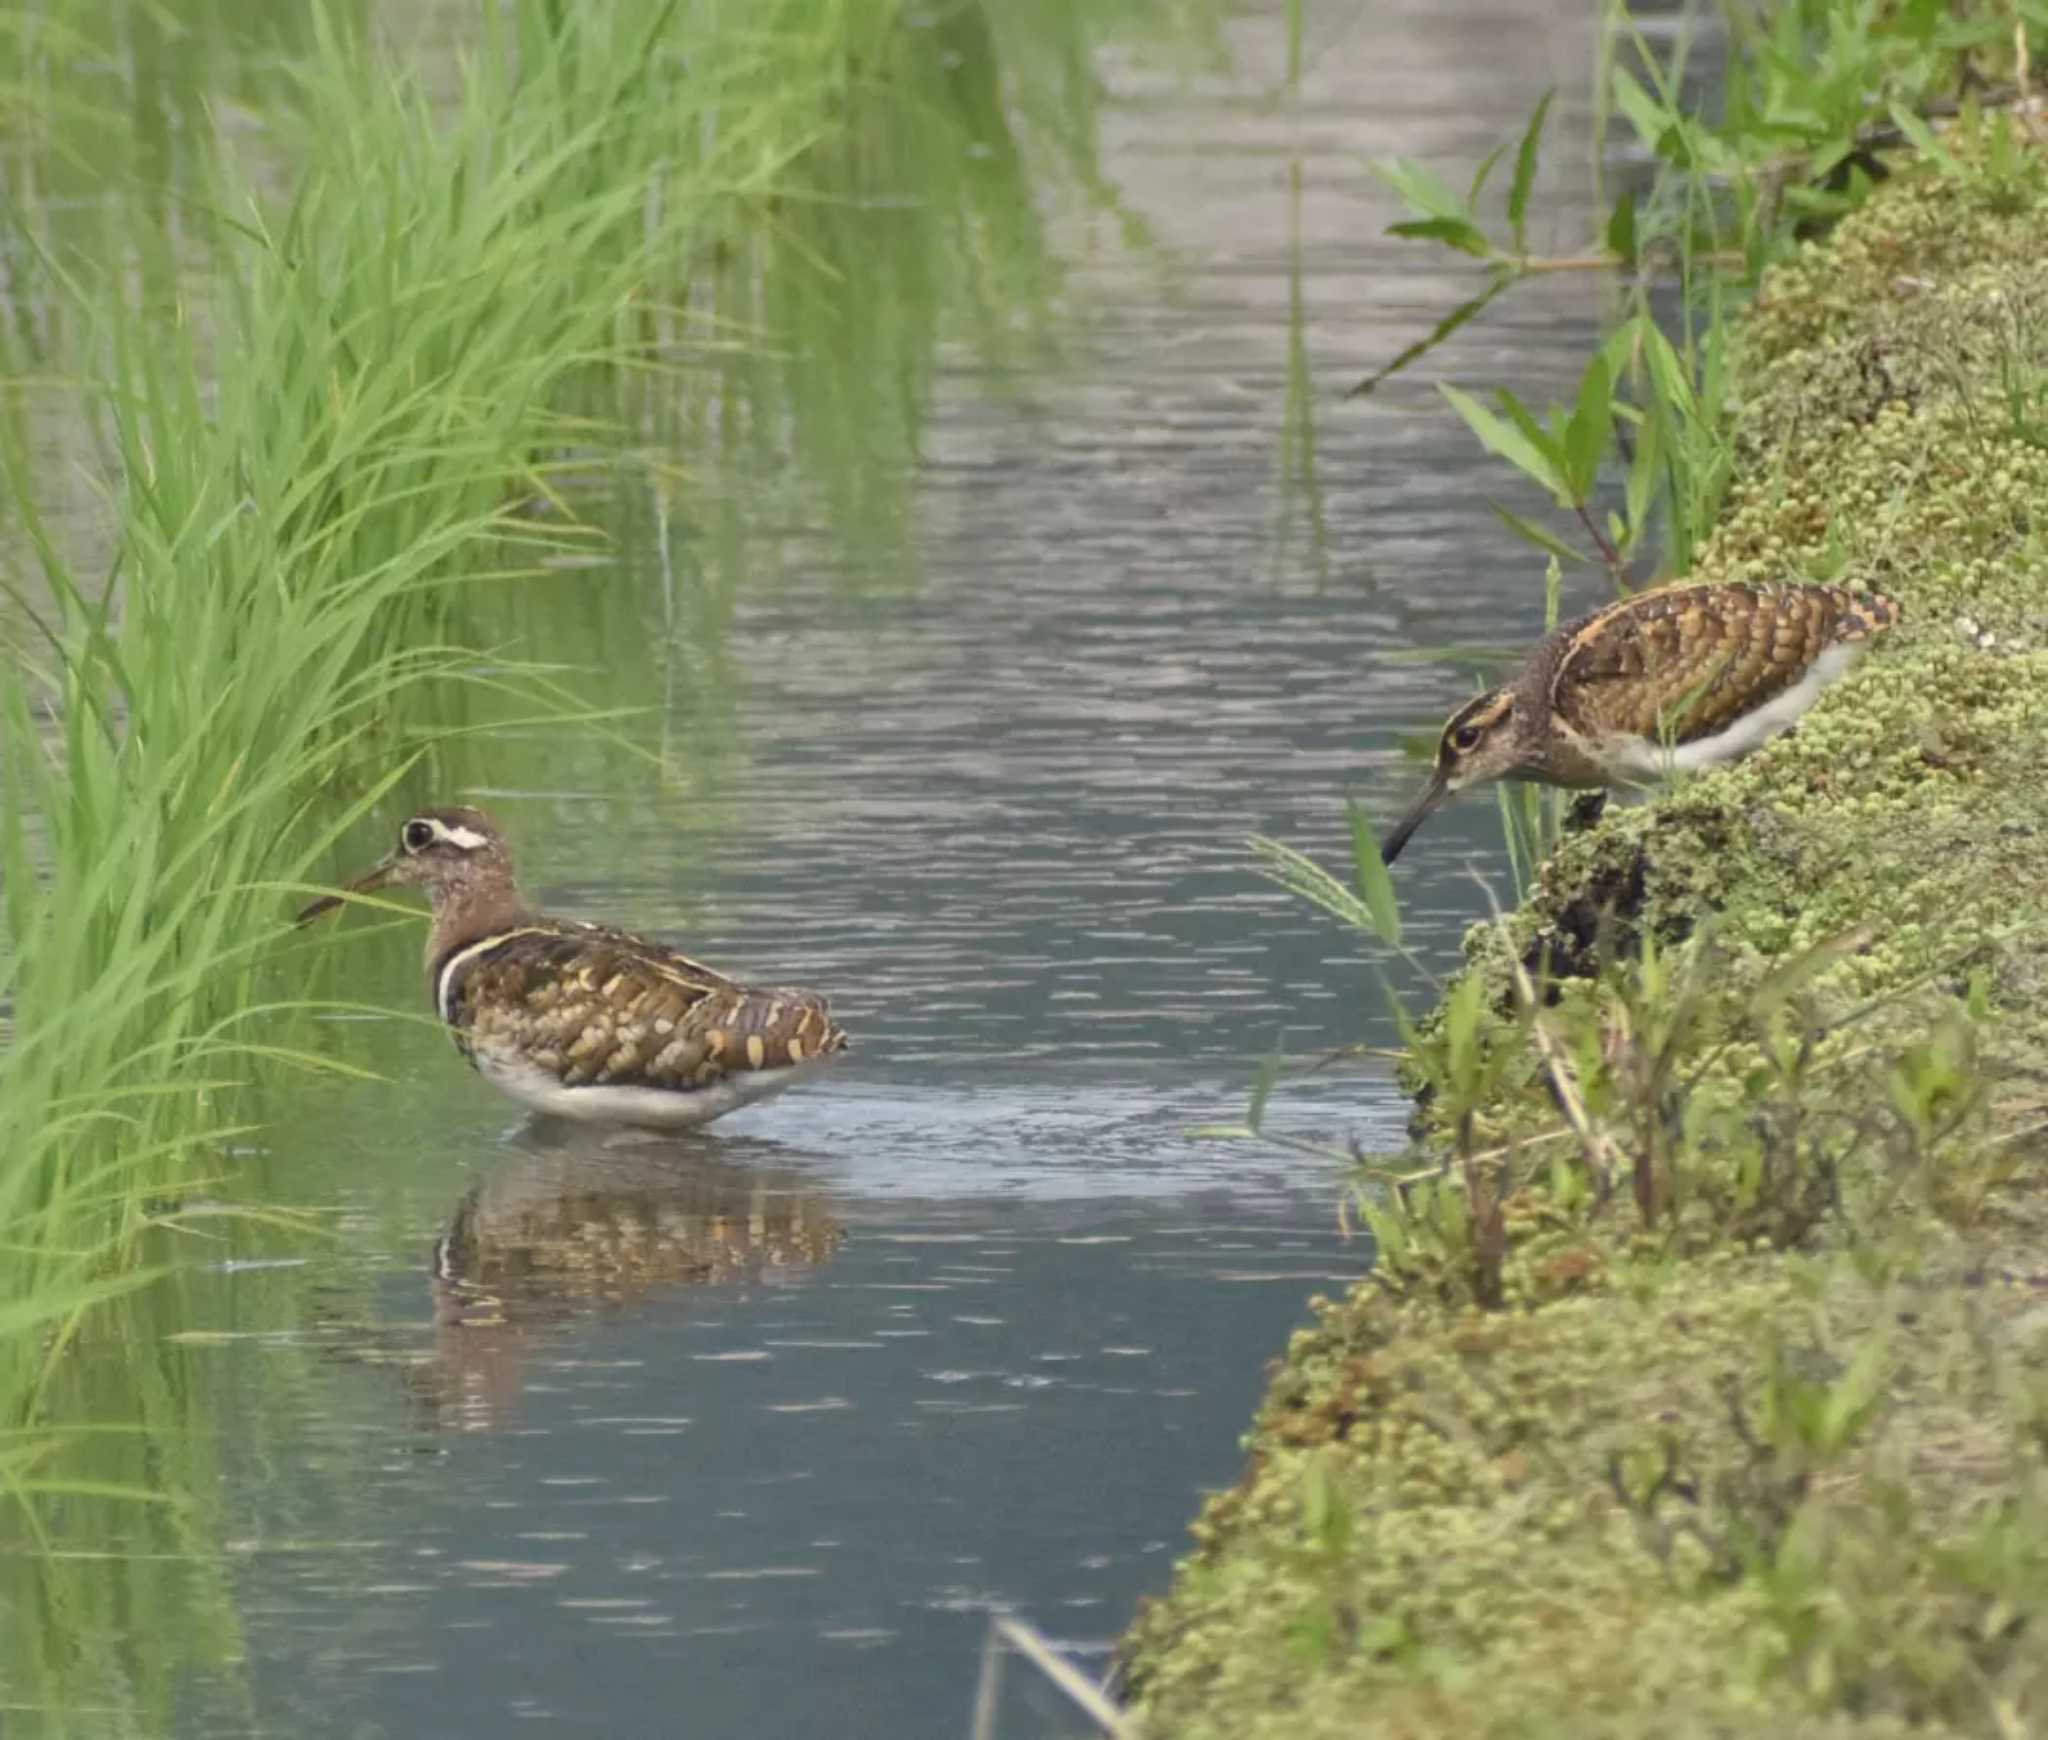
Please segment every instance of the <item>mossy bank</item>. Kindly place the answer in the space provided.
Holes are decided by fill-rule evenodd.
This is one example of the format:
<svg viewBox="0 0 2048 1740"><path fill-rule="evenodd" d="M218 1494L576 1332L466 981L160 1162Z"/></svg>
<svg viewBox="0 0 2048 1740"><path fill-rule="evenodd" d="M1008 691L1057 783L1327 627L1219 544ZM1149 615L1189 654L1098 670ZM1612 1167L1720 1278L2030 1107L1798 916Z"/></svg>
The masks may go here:
<svg viewBox="0 0 2048 1740"><path fill-rule="evenodd" d="M1374 1192L1378 1268L1288 1346L1249 1440L1245 1473L1195 1524L1196 1549L1126 1640L1126 1680L1139 1733L1199 1737L2048 1732L2048 564L2048 168L2024 127L1956 131L1938 160L1906 161L1856 214L1767 273L1737 335L1728 496L1692 578L1844 580L1900 599L1906 621L1792 733L1753 757L1567 836L1523 908L1468 939L1466 972L1414 1048L1427 1177Z"/></svg>

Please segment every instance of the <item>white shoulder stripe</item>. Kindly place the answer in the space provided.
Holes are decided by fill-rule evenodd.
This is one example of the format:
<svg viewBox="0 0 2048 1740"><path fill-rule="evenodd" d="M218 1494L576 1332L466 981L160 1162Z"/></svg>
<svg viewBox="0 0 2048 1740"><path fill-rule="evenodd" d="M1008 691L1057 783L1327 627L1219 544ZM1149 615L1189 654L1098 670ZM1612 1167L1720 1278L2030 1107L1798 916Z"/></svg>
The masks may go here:
<svg viewBox="0 0 2048 1740"><path fill-rule="evenodd" d="M486 936L457 950L446 959L437 973L434 990L436 1010L445 1022L455 1026L457 1015L455 999L462 972L476 960L520 936L533 933L531 926Z"/></svg>

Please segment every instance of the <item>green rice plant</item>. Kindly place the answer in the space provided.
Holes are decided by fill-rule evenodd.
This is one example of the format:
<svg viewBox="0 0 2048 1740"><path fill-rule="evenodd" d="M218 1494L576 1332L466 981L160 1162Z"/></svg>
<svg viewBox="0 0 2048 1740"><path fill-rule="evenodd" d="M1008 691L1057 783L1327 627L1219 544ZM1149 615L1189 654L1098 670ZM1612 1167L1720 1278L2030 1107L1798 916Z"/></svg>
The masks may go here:
<svg viewBox="0 0 2048 1740"><path fill-rule="evenodd" d="M435 171L436 128L415 91L387 79L332 132L343 152L383 133L413 147L308 183L276 232L254 219L244 269L224 282L220 332L160 328L150 311L113 296L98 305L106 389L98 410L121 535L115 576L89 582L39 513L30 457L17 431L7 481L42 567L38 693L18 680L7 705L7 878L17 1040L5 1059L9 1179L63 1174L110 1147L172 1159L171 1128L219 1133L218 1082L193 1078L207 1064L226 1070L250 1042L227 1013L247 997L250 964L271 933L251 904L266 879L303 877L322 840L279 842L280 828L421 680L462 671L448 581L481 575L480 554L544 541L504 509L542 441L559 441L551 395L606 339L615 285L556 287L537 272L548 252L592 245L627 215L623 194L531 210L565 157L526 151L474 81L451 143L479 171L473 188ZM65 1156L40 1169L24 1157L56 1136ZM309 96L342 107L341 79Z"/></svg>

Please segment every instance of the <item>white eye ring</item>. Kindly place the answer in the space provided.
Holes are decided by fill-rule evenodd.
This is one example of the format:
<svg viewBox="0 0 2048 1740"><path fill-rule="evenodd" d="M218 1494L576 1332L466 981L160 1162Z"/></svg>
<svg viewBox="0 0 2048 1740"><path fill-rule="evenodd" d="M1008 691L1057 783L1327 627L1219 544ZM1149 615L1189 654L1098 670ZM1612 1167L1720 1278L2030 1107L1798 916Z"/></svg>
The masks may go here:
<svg viewBox="0 0 2048 1740"><path fill-rule="evenodd" d="M406 852L415 853L425 849L433 843L436 837L436 830L431 823L423 819L414 819L406 824L401 836L401 845Z"/></svg>

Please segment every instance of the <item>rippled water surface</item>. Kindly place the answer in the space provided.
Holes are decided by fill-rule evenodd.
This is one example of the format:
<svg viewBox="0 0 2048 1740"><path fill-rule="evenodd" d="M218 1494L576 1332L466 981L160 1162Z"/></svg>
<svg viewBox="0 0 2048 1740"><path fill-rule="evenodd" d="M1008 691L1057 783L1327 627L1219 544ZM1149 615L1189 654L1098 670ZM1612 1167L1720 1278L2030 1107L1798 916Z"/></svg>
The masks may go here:
<svg viewBox="0 0 2048 1740"><path fill-rule="evenodd" d="M987 1609L1006 1605L1081 1648L1108 1642L1167 1576L1202 1493L1232 1480L1267 1358L1368 1256L1338 1236L1335 1176L1313 1158L1188 1133L1241 1115L1260 1059L1388 1043L1378 977L1352 938L1253 875L1243 837L1261 831L1340 859L1347 791L1385 816L1416 778L1396 742L1433 724L1473 680L1442 648L1514 646L1541 624L1541 565L1485 509L1490 496L1536 511L1436 400L1433 377L1560 396L1593 328L1593 290L1563 277L1533 285L1378 398L1339 398L1473 288L1468 273L1380 232L1401 214L1365 163L1399 151L1463 177L1553 83L1562 87L1543 209L1562 246L1582 241L1584 8L1529 0L1314 7L1300 104L1284 99L1281 15L1253 8L1230 24L1228 74L1114 59L1104 167L1159 245L1133 252L1099 219L1067 225L1069 345L1059 368L996 383L963 366L944 377L918 508L918 577L852 575L813 532L761 520L775 575L743 593L716 697L687 672L625 730L702 777L661 783L622 753L507 749L469 796L497 810L548 907L668 935L730 970L821 985L856 1036L856 1054L817 1084L667 1145L525 1128L420 1018L415 931L358 937L334 956L351 995L407 1014L331 1022L333 1046L389 1080L322 1083L285 1109L260 1156L272 1199L315 1211L331 1235L285 1269L224 1265L182 1344L239 1419L218 1483L252 1688L225 1702L194 1677L186 1732L426 1736L542 1731L631 1735L963 1735ZM1499 868L1494 810L1482 799L1439 816L1399 866L1419 948L1442 962L1484 901L1462 864ZM1272 1118L1283 1133L1397 1146L1406 1109L1377 1064L1348 1057L1282 1086ZM311 1326L278 1332L271 1306L283 1286L313 1291Z"/></svg>
<svg viewBox="0 0 2048 1740"><path fill-rule="evenodd" d="M438 1163L444 1190L465 1161L475 1177L429 1242L377 1252L371 1318L322 1327L333 1369L285 1449L339 1475L338 1494L272 1522L245 1549L259 1704L274 1722L368 1722L391 1734L491 1732L510 1717L550 1717L580 1732L961 1733L986 1608L1014 1603L1066 1638L1106 1639L1164 1575L1203 1486L1227 1477L1264 1357L1311 1289L1339 1284L1358 1261L1332 1238L1328 1191L1267 1161L1189 1153L1181 1129L1238 1084L1140 1071L1086 1071L1065 1087L1019 1073L978 1088L914 1078L792 1098L686 1152L502 1136L484 1125ZM253 1457L230 1483L274 1486L280 1471ZM1352 1095L1332 1093L1328 1113L1354 1116ZM224 1361L263 1357L230 1340Z"/></svg>

